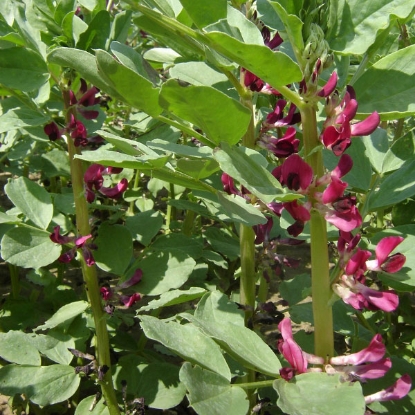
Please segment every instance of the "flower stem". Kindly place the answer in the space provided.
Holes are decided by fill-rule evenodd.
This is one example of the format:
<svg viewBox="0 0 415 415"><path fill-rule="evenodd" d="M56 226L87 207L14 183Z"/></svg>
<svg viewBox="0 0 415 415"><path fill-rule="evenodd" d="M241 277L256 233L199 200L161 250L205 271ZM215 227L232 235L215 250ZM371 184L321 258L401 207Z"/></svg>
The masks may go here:
<svg viewBox="0 0 415 415"><path fill-rule="evenodd" d="M119 409L115 392L112 381L109 341L106 320L106 315L103 311L96 267L95 265L89 266L86 263L82 255L80 255L81 266L83 277L86 287L88 299L91 307L95 325L96 343L96 358L99 366L108 368L100 384L110 415L120 415ZM84 187L83 174L84 176L83 162L75 157L79 152L70 136L67 141L71 174L72 186L74 197L76 217L76 225L78 235L85 236L91 233L87 203L84 192ZM69 109L69 92L64 89L63 94L65 108ZM67 122L69 122L71 109L67 113Z"/></svg>
<svg viewBox="0 0 415 415"><path fill-rule="evenodd" d="M310 223L311 243L311 266L313 310L315 334L315 354L324 357L331 357L334 353L334 345L333 322L332 308L329 302L332 295L330 280L329 269L327 230L326 222L319 212L312 210ZM320 145L318 137L316 117L316 110L312 105L308 105L301 108L301 113L306 160L312 168L314 173L317 177L321 177L324 172L321 149L316 151L316 147Z"/></svg>

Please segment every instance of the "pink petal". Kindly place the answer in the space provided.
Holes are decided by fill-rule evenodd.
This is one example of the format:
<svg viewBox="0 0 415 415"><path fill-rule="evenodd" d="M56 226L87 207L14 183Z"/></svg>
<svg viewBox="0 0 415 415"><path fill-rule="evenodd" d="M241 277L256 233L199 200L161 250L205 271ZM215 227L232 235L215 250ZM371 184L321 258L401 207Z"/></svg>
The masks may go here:
<svg viewBox="0 0 415 415"><path fill-rule="evenodd" d="M382 359L386 351L386 348L382 341L382 337L380 334L376 334L370 342L369 346L359 352L348 355L332 357L330 360L330 364L335 365L345 365L349 364L356 365L369 362L377 362Z"/></svg>
<svg viewBox="0 0 415 415"><path fill-rule="evenodd" d="M88 235L79 237L75 240L75 244L77 248L79 248L83 246L87 240L91 238L93 236L90 234Z"/></svg>
<svg viewBox="0 0 415 415"><path fill-rule="evenodd" d="M120 299L123 304L128 308L130 307L138 301L141 300L141 295L138 293L134 293L133 295L129 296L124 295L120 296Z"/></svg>
<svg viewBox="0 0 415 415"><path fill-rule="evenodd" d="M384 291L380 291L372 289L363 285L359 283L359 291L365 298L369 303L373 305L378 309L388 312L394 311L399 305L399 298L397 294L392 290Z"/></svg>
<svg viewBox="0 0 415 415"><path fill-rule="evenodd" d="M384 376L387 372L392 366L391 358L384 358L377 362L373 363L365 364L349 367L344 368L345 373L350 373L362 379L376 379Z"/></svg>
<svg viewBox="0 0 415 415"><path fill-rule="evenodd" d="M98 191L107 197L116 199L122 196L122 193L127 189L128 185L128 180L124 177L117 185L111 188L101 187Z"/></svg>
<svg viewBox="0 0 415 415"><path fill-rule="evenodd" d="M93 190L98 190L102 187L103 181L103 179L102 174L105 169L106 168L102 165L98 164L91 164L87 169L84 175L84 180L86 184L88 189Z"/></svg>
<svg viewBox="0 0 415 415"><path fill-rule="evenodd" d="M352 168L353 166L353 161L350 155L346 154L343 154L340 159L338 164L333 171L332 170L331 176L336 176L334 177L340 178L347 174Z"/></svg>
<svg viewBox="0 0 415 415"><path fill-rule="evenodd" d="M404 239L403 237L397 236L390 236L382 239L377 244L375 252L376 252L376 257L378 261L379 265L382 265L386 260L389 255Z"/></svg>
<svg viewBox="0 0 415 415"><path fill-rule="evenodd" d="M318 91L317 95L321 97L326 97L330 95L335 89L337 84L338 78L337 73L333 72L326 84Z"/></svg>
<svg viewBox="0 0 415 415"><path fill-rule="evenodd" d="M354 136L359 136L368 135L375 131L378 126L380 122L380 118L378 113L377 112L373 112L372 114L368 116L365 120L359 122L351 125L351 135Z"/></svg>
<svg viewBox="0 0 415 415"><path fill-rule="evenodd" d="M309 221L311 217L309 210L302 205L298 204L297 200L295 200L291 202L287 202L283 203L284 208L288 211L293 218L293 219L305 222Z"/></svg>
<svg viewBox="0 0 415 415"><path fill-rule="evenodd" d="M62 245L73 241L75 237L71 237L65 236L60 235L60 226L55 226L51 235L50 233L50 239L54 242Z"/></svg>
<svg viewBox="0 0 415 415"><path fill-rule="evenodd" d="M388 388L371 395L365 397L365 401L366 405L367 405L376 401L383 402L383 401L396 400L400 399L407 395L411 389L412 384L411 377L407 374L405 374L395 382L392 386Z"/></svg>
<svg viewBox="0 0 415 415"><path fill-rule="evenodd" d="M325 220L330 223L337 227L341 231L349 232L359 227L362 223L362 219L358 210L354 209L349 212L345 213L338 212L334 210L332 210L325 215Z"/></svg>
<svg viewBox="0 0 415 415"><path fill-rule="evenodd" d="M332 177L332 181L324 191L322 197L322 202L325 204L331 203L335 201L339 198L343 196L344 191L347 187L348 185L347 183L342 181L336 177Z"/></svg>
<svg viewBox="0 0 415 415"><path fill-rule="evenodd" d="M345 273L348 275L354 275L359 271L366 271L366 263L367 259L371 256L371 252L359 249L358 249L356 253L351 257L346 266Z"/></svg>
<svg viewBox="0 0 415 415"><path fill-rule="evenodd" d="M278 343L278 347L283 356L296 371L298 373L305 373L307 369L307 361L304 356L302 350L298 344L294 340L292 334L291 321L289 318L285 318L279 323L278 327L282 334L283 340Z"/></svg>
<svg viewBox="0 0 415 415"><path fill-rule="evenodd" d="M406 256L400 253L398 253L388 257L381 267L382 270L389 273L394 273L398 272L402 268L406 261Z"/></svg>
<svg viewBox="0 0 415 415"><path fill-rule="evenodd" d="M128 288L137 284L141 281L143 275L143 271L141 269L137 269L134 274L131 278L118 285L118 286L119 289L123 289Z"/></svg>

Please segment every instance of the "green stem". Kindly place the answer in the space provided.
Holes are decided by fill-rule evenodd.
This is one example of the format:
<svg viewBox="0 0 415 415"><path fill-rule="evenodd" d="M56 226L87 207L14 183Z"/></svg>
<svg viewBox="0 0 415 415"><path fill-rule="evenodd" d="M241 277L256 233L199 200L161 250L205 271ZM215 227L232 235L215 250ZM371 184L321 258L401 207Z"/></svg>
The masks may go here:
<svg viewBox="0 0 415 415"><path fill-rule="evenodd" d="M135 175L133 187L133 191L137 191L137 190L139 186L140 174L140 170L137 169L135 173ZM129 216L133 216L134 214L135 200L131 201L129 207L127 211L127 215Z"/></svg>
<svg viewBox="0 0 415 415"><path fill-rule="evenodd" d="M11 297L16 300L19 296L20 291L21 287L20 286L20 282L18 268L16 265L8 264L11 280Z"/></svg>
<svg viewBox="0 0 415 415"><path fill-rule="evenodd" d="M246 324L252 316L255 308L256 286L255 261L255 247L254 242L255 238L255 234L252 227L240 224L240 244L241 264L240 287L240 303L245 306L245 318Z"/></svg>
<svg viewBox="0 0 415 415"><path fill-rule="evenodd" d="M332 308L330 304L330 300L332 296L332 291L330 281L327 230L326 221L318 211L312 211L310 223L311 257L312 296L315 336L315 354L326 358L334 355L334 345L333 322ZM313 106L309 105L301 108L301 116L303 129L304 145L306 160L312 168L314 173L317 177L322 177L324 170L321 151L313 151L320 143L318 136L316 117L316 111ZM312 194L309 198L313 199Z"/></svg>
<svg viewBox="0 0 415 415"><path fill-rule="evenodd" d="M95 325L96 343L96 358L99 366L109 368L105 374L103 380L99 382L109 411L110 415L120 415L119 409L115 392L112 381L112 376L110 355L109 340L106 321L106 315L103 309L102 304L96 266L88 266L85 261L82 255L79 255L80 259L82 272L87 292L88 299L91 307ZM76 225L78 235L85 236L91 234L89 222L88 205L84 193L84 184L83 177L84 171L82 161L74 156L80 153L69 136L68 138L68 149L71 172L72 186L74 196L76 216ZM69 108L69 92L65 89L63 93L65 108ZM70 121L70 109L67 112L67 121Z"/></svg>
<svg viewBox="0 0 415 415"><path fill-rule="evenodd" d="M275 379L269 379L271 380L253 382L243 383L238 383L234 385L237 386L246 390L254 389L258 389L263 388L270 387L272 386Z"/></svg>

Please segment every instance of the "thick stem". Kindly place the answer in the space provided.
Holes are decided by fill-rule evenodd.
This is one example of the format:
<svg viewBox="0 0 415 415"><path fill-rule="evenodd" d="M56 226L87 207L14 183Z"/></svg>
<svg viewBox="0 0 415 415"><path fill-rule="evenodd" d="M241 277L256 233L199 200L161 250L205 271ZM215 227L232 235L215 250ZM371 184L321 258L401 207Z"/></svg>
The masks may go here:
<svg viewBox="0 0 415 415"><path fill-rule="evenodd" d="M110 415L119 415L120 413L115 392L112 381L111 363L110 356L109 339L106 322L106 315L103 310L96 267L95 265L88 266L83 258L80 254L81 267L89 301L91 307L95 325L96 343L96 348L95 352L98 365L108 369L100 383ZM87 202L84 193L84 182L83 178L84 172L82 161L74 157L79 151L75 146L72 138L68 137L68 149L71 172L72 187L74 196L76 216L76 225L78 235L86 236L91 233ZM69 109L69 93L65 90L63 93L65 108ZM67 110L67 121L70 121L70 110Z"/></svg>
<svg viewBox="0 0 415 415"><path fill-rule="evenodd" d="M311 266L313 310L315 334L315 354L324 357L331 357L334 353L334 341L332 308L330 304L330 300L332 296L332 291L330 282L328 249L327 230L326 222L319 212L312 211L310 223L311 243ZM308 105L302 108L301 112L303 131L304 145L306 160L312 168L314 173L317 177L322 177L324 170L321 151L314 151L320 144L318 136L315 107Z"/></svg>

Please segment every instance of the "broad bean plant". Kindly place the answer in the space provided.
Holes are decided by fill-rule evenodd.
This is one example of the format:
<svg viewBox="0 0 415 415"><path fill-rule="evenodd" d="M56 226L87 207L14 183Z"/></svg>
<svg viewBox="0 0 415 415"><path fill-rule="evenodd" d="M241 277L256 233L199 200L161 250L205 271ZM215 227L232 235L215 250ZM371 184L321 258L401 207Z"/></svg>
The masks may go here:
<svg viewBox="0 0 415 415"><path fill-rule="evenodd" d="M0 215L1 253L6 286L0 313L0 393L8 397L10 409L27 414L158 414L240 415L253 414L326 415L415 414L414 376L415 196L415 42L414 3L409 0L246 0L1 0L0 5L0 150L4 195Z"/></svg>

